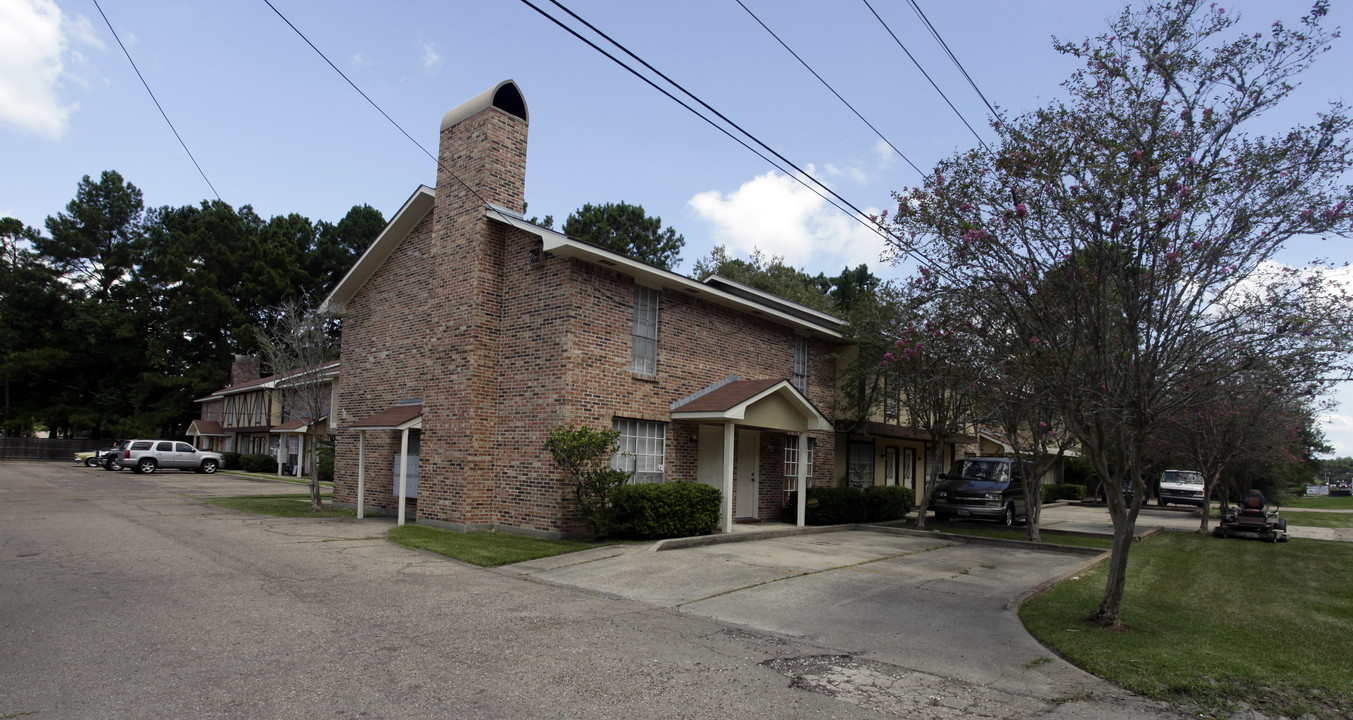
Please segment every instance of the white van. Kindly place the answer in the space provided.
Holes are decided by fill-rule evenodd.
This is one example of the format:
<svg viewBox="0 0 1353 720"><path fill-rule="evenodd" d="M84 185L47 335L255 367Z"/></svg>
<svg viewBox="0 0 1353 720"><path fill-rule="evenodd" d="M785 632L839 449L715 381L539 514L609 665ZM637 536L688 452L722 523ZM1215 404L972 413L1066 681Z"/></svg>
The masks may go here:
<svg viewBox="0 0 1353 720"><path fill-rule="evenodd" d="M1204 494L1205 485L1203 476L1198 471L1178 470L1165 470L1160 478L1158 501L1159 505L1165 506L1171 503L1203 507L1208 504Z"/></svg>

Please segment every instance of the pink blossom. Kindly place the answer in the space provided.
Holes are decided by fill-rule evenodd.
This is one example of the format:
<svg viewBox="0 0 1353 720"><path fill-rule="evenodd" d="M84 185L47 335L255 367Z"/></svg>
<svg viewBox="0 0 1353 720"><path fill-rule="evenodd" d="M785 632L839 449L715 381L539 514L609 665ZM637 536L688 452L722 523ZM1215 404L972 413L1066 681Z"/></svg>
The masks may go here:
<svg viewBox="0 0 1353 720"><path fill-rule="evenodd" d="M888 363L886 360L885 361L881 361L878 363L878 367L887 367Z"/></svg>
<svg viewBox="0 0 1353 720"><path fill-rule="evenodd" d="M1015 213L1017 217L1027 217L1029 213L1026 203L1019 203L1015 209Z"/></svg>
<svg viewBox="0 0 1353 720"><path fill-rule="evenodd" d="M895 359L894 355L890 352L886 352L884 356L885 359L890 361Z"/></svg>
<svg viewBox="0 0 1353 720"><path fill-rule="evenodd" d="M1197 162L1196 159L1191 156L1184 158L1184 164L1191 166L1196 165Z"/></svg>

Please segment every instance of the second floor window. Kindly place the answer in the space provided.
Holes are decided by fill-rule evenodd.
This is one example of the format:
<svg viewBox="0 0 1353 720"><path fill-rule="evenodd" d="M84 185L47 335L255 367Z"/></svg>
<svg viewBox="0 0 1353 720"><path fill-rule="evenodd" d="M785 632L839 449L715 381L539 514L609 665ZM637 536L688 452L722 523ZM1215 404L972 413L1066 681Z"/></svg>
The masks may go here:
<svg viewBox="0 0 1353 720"><path fill-rule="evenodd" d="M802 336L794 336L793 365L791 381L794 387L801 393L806 394L807 370L807 338Z"/></svg>
<svg viewBox="0 0 1353 720"><path fill-rule="evenodd" d="M636 374L648 376L656 376L657 336L658 324L659 291L636 284L634 300L632 359L632 371Z"/></svg>

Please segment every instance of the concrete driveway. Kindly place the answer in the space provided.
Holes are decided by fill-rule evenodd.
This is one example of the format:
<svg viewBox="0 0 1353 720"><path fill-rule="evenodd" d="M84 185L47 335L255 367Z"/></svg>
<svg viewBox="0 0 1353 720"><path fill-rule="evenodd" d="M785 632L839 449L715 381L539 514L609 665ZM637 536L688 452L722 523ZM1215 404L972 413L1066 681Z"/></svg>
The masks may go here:
<svg viewBox="0 0 1353 720"><path fill-rule="evenodd" d="M1162 706L1144 702L1058 659L1026 632L1012 608L1017 597L1059 579L1075 576L1093 562L1098 552L1049 551L914 534L853 530L761 539L750 533L731 543L659 551L650 546L605 549L511 566L499 572L675 609L681 613L835 648L836 652L814 657L774 660L767 665L791 678L795 686L915 718L948 717L953 713L983 717L1172 717Z"/></svg>
<svg viewBox="0 0 1353 720"><path fill-rule="evenodd" d="M604 548L553 560L488 571L386 542L390 519L328 520L251 516L199 503L193 498L224 494L295 493L301 488L221 475L111 473L68 465L0 462L0 717L67 718L295 717L658 718L790 717L853 718L1175 718L1181 715L1095 679L1054 658L1023 633L1008 606L1011 595L1078 567L1085 557L870 531L816 534L657 552L644 545Z"/></svg>

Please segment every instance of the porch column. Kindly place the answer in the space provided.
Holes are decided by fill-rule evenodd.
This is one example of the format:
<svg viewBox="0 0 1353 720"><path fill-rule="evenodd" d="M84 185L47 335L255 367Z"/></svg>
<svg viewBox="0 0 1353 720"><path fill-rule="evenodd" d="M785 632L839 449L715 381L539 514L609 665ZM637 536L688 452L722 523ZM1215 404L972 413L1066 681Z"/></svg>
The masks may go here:
<svg viewBox="0 0 1353 720"><path fill-rule="evenodd" d="M276 455L277 465L277 474L279 477L283 476L283 457L286 453L287 442L286 444L287 433L279 433L279 444Z"/></svg>
<svg viewBox="0 0 1353 720"><path fill-rule="evenodd" d="M735 427L733 423L725 423L723 435L723 471L721 516L722 514L721 528L723 532L728 533L732 532L734 517L733 495L734 481L734 449Z"/></svg>
<svg viewBox="0 0 1353 720"><path fill-rule="evenodd" d="M806 498L808 470L808 434L801 431L798 435L797 489L796 498L797 526L801 527L805 526L806 516Z"/></svg>
<svg viewBox="0 0 1353 720"><path fill-rule="evenodd" d="M397 525L401 526L405 524L406 504L407 470L409 429L405 428L401 433L400 462L400 469L398 487L398 516Z"/></svg>
<svg viewBox="0 0 1353 720"><path fill-rule="evenodd" d="M365 452L365 437L366 431L363 430L359 432L359 454L357 488L357 504L356 517L361 520L364 516L364 474Z"/></svg>

